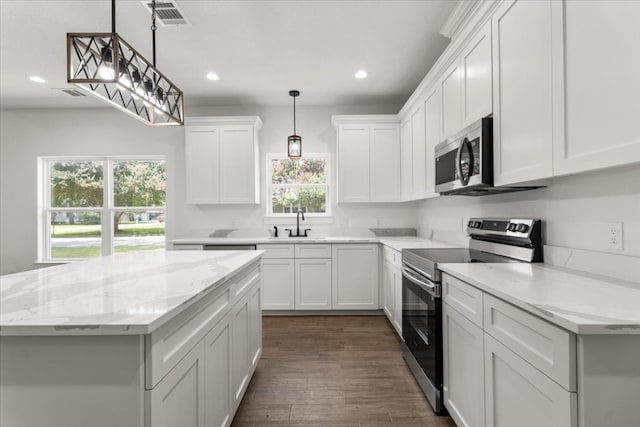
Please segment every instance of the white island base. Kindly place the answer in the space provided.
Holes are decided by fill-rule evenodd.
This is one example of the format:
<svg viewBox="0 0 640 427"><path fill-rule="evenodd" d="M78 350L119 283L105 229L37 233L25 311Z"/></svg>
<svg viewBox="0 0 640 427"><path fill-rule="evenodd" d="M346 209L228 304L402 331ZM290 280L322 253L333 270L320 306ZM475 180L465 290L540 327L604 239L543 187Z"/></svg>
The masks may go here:
<svg viewBox="0 0 640 427"><path fill-rule="evenodd" d="M28 336L28 326L3 318L0 345L0 425L10 427L152 427L229 426L261 356L261 286L259 260L260 254L255 252L241 261L241 268L228 269L221 277L212 277L202 290L179 304L176 310L156 310L153 322L146 324L151 333L126 333L141 328L140 324L117 335L99 335L100 327L57 325L57 334ZM167 319L162 318L168 313L173 315ZM7 289L6 283L3 279L3 290Z"/></svg>

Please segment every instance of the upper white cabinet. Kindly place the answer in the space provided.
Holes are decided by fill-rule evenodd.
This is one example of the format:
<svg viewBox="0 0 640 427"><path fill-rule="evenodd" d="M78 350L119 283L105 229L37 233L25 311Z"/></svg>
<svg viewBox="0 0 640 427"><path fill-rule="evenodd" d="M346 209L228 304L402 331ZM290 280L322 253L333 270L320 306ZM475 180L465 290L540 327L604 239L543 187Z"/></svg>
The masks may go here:
<svg viewBox="0 0 640 427"><path fill-rule="evenodd" d="M462 78L463 74L460 66L460 62L456 61L444 74L440 82L441 96L441 132L443 139L448 138L460 131L463 123L462 116Z"/></svg>
<svg viewBox="0 0 640 427"><path fill-rule="evenodd" d="M440 121L441 113L440 96L441 96L439 88L437 86L428 94L424 103L425 117L425 141L426 145L425 152L425 178L426 192L425 197L433 197L438 195L435 191L435 146L441 142Z"/></svg>
<svg viewBox="0 0 640 427"><path fill-rule="evenodd" d="M332 123L337 129L337 202L395 202L400 201L400 139L398 118L394 115L380 115L378 116L332 116Z"/></svg>
<svg viewBox="0 0 640 427"><path fill-rule="evenodd" d="M402 201L407 201L413 199L413 154L412 129L410 118L402 122L400 126L401 144L401 167L400 171L401 183L401 197Z"/></svg>
<svg viewBox="0 0 640 427"><path fill-rule="evenodd" d="M334 244L332 262L332 309L368 309L375 310L379 308L378 259L378 244Z"/></svg>
<svg viewBox="0 0 640 427"><path fill-rule="evenodd" d="M491 24L489 21L466 47L462 53L461 58L461 68L463 75L463 93L462 115L463 128L492 113L492 55Z"/></svg>
<svg viewBox="0 0 640 427"><path fill-rule="evenodd" d="M607 167L640 161L640 1L595 1L589 2L565 1L564 6L565 37L564 44L565 107L563 117L558 118L565 123L565 142L554 144L553 167L554 175L558 175Z"/></svg>
<svg viewBox="0 0 640 427"><path fill-rule="evenodd" d="M199 117L186 119L185 134L185 149L186 195L187 203L198 204L259 204L258 132L262 125L260 117Z"/></svg>
<svg viewBox="0 0 640 427"><path fill-rule="evenodd" d="M561 71L561 59L553 45L562 33L561 2L515 0L503 3L492 17L493 59L494 161L494 185L506 185L550 177L552 173L552 155L553 145L561 142L557 126L554 132L554 119L553 114L557 107L554 97L554 82Z"/></svg>

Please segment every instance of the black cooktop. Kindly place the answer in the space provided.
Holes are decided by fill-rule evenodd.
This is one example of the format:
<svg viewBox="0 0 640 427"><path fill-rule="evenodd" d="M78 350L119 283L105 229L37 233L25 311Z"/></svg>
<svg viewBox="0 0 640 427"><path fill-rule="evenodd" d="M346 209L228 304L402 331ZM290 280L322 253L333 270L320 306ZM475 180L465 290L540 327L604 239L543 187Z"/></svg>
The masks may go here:
<svg viewBox="0 0 640 427"><path fill-rule="evenodd" d="M437 265L443 263L471 263L475 262L488 263L497 263L520 262L515 259L468 248L429 248L425 249L404 249L402 252L402 259L403 263L425 275L434 282L440 282L441 278Z"/></svg>

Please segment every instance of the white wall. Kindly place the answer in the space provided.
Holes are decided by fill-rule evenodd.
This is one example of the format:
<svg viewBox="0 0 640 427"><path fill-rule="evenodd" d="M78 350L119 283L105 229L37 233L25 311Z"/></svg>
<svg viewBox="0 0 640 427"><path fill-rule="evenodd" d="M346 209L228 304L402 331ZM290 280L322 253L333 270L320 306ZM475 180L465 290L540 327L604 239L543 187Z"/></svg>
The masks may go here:
<svg viewBox="0 0 640 427"><path fill-rule="evenodd" d="M469 217L508 217L539 218L544 220L544 244L636 256L640 256L640 165L636 164L553 179L549 187L528 191L481 197L447 196L421 202L419 206L419 235L427 237L435 233L455 243L467 243L463 230L463 225ZM605 249L607 222L623 222L624 247L622 251Z"/></svg>
<svg viewBox="0 0 640 427"><path fill-rule="evenodd" d="M148 155L165 155L167 160L167 239L182 237L205 236L218 228L256 228L265 231L273 226L265 222L264 181L261 190L262 203L258 205L198 206L185 204L184 157L184 130L179 127L149 127L113 109L44 109L40 110L26 110L0 111L0 275L34 268L37 255L37 156ZM297 131L303 138L303 152L330 152L332 156L332 179L335 183L335 132L330 123L331 114L396 113L400 105L351 106L297 107ZM415 227L417 218L415 204L334 205L332 223L319 226L304 224L317 230L323 227L395 227L400 226ZM220 115L259 115L264 123L260 136L261 164L261 176L264 176L265 153L286 151L286 136L292 133L292 107L237 107L199 108L187 111L187 116Z"/></svg>

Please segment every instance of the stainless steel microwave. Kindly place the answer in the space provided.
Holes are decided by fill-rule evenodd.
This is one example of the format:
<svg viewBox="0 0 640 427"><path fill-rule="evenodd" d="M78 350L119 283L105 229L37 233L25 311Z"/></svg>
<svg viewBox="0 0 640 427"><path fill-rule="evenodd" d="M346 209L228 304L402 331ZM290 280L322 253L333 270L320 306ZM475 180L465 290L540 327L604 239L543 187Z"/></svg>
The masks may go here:
<svg viewBox="0 0 640 427"><path fill-rule="evenodd" d="M436 192L443 194L466 194L472 191L493 187L493 168L492 131L493 125L492 118L488 117L474 123L452 138L435 146L435 160Z"/></svg>

